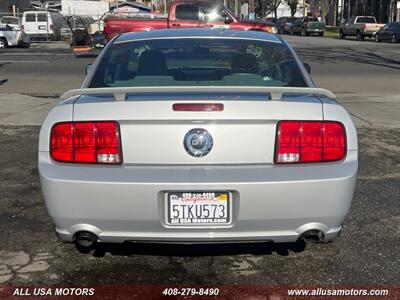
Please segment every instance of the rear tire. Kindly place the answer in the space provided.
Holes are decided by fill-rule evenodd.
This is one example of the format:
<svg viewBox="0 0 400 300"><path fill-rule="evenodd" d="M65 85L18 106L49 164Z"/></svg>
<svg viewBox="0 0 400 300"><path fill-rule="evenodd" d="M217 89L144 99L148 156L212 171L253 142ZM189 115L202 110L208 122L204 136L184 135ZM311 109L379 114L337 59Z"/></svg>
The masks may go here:
<svg viewBox="0 0 400 300"><path fill-rule="evenodd" d="M339 33L339 38L341 39L345 39L346 36L345 35L343 31L341 29Z"/></svg>
<svg viewBox="0 0 400 300"><path fill-rule="evenodd" d="M360 31L357 31L356 39L359 41L364 41L364 37Z"/></svg>
<svg viewBox="0 0 400 300"><path fill-rule="evenodd" d="M8 48L8 44L6 39L2 38L0 38L0 49Z"/></svg>
<svg viewBox="0 0 400 300"><path fill-rule="evenodd" d="M397 43L398 41L395 34L392 34L391 42L393 43Z"/></svg>
<svg viewBox="0 0 400 300"><path fill-rule="evenodd" d="M320 37L324 36L324 32L320 32L319 35Z"/></svg>
<svg viewBox="0 0 400 300"><path fill-rule="evenodd" d="M375 34L375 42L380 42L380 39L378 34Z"/></svg>

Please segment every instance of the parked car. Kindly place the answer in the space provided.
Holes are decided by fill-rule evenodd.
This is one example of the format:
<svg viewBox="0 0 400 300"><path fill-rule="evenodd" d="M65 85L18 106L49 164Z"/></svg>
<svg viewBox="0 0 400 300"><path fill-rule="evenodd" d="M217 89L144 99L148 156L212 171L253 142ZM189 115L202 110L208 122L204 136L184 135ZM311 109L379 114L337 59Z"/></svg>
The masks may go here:
<svg viewBox="0 0 400 300"><path fill-rule="evenodd" d="M10 47L20 47L29 48L30 46L30 40L28 35L27 35L22 31L13 29L11 26L7 25L0 25L0 49Z"/></svg>
<svg viewBox="0 0 400 300"><path fill-rule="evenodd" d="M392 43L396 43L400 42L400 22L392 22L387 24L378 31L375 35L375 40L376 42L385 41L391 41Z"/></svg>
<svg viewBox="0 0 400 300"><path fill-rule="evenodd" d="M169 13L167 18L142 18L122 17L113 15L105 17L104 26L104 32L108 40L121 33L127 32L146 31L161 29L175 28L217 28L260 31L272 33L276 33L276 29L275 25L265 21L259 21L241 20L232 12L227 8L220 4L214 2L201 0L178 0L172 2L169 9Z"/></svg>
<svg viewBox="0 0 400 300"><path fill-rule="evenodd" d="M291 27L293 22L300 18L294 17L281 17L277 19L276 24L277 30L279 34L283 34L292 32L291 31L290 29Z"/></svg>
<svg viewBox="0 0 400 300"><path fill-rule="evenodd" d="M43 11L27 11L23 13L22 22L22 29L32 38L38 38L42 39L44 38L54 40L60 40L60 32L62 25L62 19L60 14L55 12Z"/></svg>
<svg viewBox="0 0 400 300"><path fill-rule="evenodd" d="M326 29L326 28L325 24L319 21L318 18L314 17L306 17L302 18L299 18L293 22L290 28L290 34L300 34L303 36L308 36L311 34L316 34L320 36L323 36Z"/></svg>
<svg viewBox="0 0 400 300"><path fill-rule="evenodd" d="M40 132L38 162L41 185L47 209L61 240L74 243L86 252L97 242L126 242L206 243L262 241L279 242L293 242L303 238L326 242L333 240L340 234L342 221L349 210L356 182L358 159L356 128L344 107L335 101L335 95L328 90L316 88L308 73L291 46L277 35L253 31L214 29L180 29L121 34L110 41L91 67L81 89L66 92L45 119Z"/></svg>
<svg viewBox="0 0 400 300"><path fill-rule="evenodd" d="M378 24L374 16L356 16L349 19L345 23L340 26L339 35L341 39L345 39L347 35L348 36L356 36L357 40L362 41L365 37L372 38L378 30L386 24Z"/></svg>
<svg viewBox="0 0 400 300"><path fill-rule="evenodd" d="M4 17L0 18L0 25L8 25L14 29L17 30L21 30L21 27L20 20L18 17L8 16L2 16Z"/></svg>

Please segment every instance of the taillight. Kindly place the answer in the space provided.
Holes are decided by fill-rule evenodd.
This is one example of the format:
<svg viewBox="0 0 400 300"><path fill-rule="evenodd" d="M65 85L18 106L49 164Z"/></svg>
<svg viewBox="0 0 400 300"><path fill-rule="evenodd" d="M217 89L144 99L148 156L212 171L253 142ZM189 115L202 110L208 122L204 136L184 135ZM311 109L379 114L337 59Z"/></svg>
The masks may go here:
<svg viewBox="0 0 400 300"><path fill-rule="evenodd" d="M346 139L345 128L341 123L333 121L282 121L278 123L277 130L275 157L275 163L280 164L321 162L342 160L346 154Z"/></svg>
<svg viewBox="0 0 400 300"><path fill-rule="evenodd" d="M113 121L104 121L94 122L86 121L84 122L70 122L58 123L54 125L51 131L50 142L50 153L52 158L56 161L62 162L79 163L122 164L122 158L119 128L118 123Z"/></svg>

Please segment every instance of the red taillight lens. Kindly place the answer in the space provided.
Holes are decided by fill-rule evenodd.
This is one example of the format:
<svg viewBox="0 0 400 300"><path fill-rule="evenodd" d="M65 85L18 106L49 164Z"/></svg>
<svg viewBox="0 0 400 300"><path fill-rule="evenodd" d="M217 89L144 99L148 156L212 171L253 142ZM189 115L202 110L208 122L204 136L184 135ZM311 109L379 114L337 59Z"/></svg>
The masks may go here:
<svg viewBox="0 0 400 300"><path fill-rule="evenodd" d="M54 160L59 161L72 161L73 157L73 150L72 131L73 131L72 127L72 123L60 123L52 127L51 137L50 142L51 154Z"/></svg>
<svg viewBox="0 0 400 300"><path fill-rule="evenodd" d="M346 153L346 138L344 126L340 122L328 121L280 121L277 127L277 138L275 156L275 163L305 163L314 162L335 161L343 159Z"/></svg>
<svg viewBox="0 0 400 300"><path fill-rule="evenodd" d="M54 125L51 132L50 154L54 160L62 162L81 163L94 163L117 164L122 163L122 157L120 143L119 127L117 122L73 122L59 123Z"/></svg>
<svg viewBox="0 0 400 300"><path fill-rule="evenodd" d="M346 139L343 125L339 123L335 122L326 122L324 125L324 160L330 161L339 160L344 158L346 150Z"/></svg>

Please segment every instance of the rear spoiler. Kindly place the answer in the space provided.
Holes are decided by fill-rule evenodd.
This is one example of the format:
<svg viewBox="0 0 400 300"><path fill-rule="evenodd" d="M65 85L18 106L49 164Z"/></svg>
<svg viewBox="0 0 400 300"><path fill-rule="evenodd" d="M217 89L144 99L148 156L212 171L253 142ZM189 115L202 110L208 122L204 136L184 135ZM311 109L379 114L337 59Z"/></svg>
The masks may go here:
<svg viewBox="0 0 400 300"><path fill-rule="evenodd" d="M68 99L68 98L81 95L103 95L112 94L117 102L126 100L127 94L134 93L198 93L221 93L225 92L234 93L247 93L251 94L256 93L260 94L261 93L269 94L269 100L273 100L278 101L282 99L283 95L287 94L302 95L309 95L324 96L333 99L337 99L334 93L328 90L320 88L296 87L248 87L226 86L184 86L182 87L179 86L175 87L122 87L100 88L88 88L76 89L65 92L60 98L62 100Z"/></svg>

